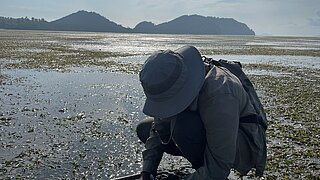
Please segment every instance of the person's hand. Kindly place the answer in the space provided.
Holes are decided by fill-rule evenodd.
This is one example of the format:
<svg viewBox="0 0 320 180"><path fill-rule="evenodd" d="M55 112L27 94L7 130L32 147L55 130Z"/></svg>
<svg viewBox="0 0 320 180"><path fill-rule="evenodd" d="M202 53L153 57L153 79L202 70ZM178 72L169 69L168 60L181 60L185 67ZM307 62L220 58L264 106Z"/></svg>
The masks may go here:
<svg viewBox="0 0 320 180"><path fill-rule="evenodd" d="M142 172L140 178L140 180L155 180L154 176L150 173L146 172Z"/></svg>

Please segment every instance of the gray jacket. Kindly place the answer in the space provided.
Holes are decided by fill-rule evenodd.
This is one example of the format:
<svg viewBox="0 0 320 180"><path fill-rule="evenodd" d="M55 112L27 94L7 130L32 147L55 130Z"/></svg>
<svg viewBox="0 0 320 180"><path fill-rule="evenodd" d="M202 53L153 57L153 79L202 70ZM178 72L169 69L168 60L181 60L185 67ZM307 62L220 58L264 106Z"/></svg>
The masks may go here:
<svg viewBox="0 0 320 180"><path fill-rule="evenodd" d="M206 131L206 135L207 143L204 154L204 165L191 175L187 179L225 179L229 174L231 168L234 168L244 175L252 168L257 168L256 174L262 175L265 167L266 158L265 135L264 129L258 124L252 123L239 123L239 118L254 114L256 113L239 79L226 69L221 67L213 67L206 75L204 84L198 96L198 109ZM151 131L150 136L146 143L146 149L143 153L143 170L151 173L155 172L161 160L163 153L162 145L158 134ZM155 125L161 129L170 129L170 122L155 120ZM170 130L164 131L170 133Z"/></svg>

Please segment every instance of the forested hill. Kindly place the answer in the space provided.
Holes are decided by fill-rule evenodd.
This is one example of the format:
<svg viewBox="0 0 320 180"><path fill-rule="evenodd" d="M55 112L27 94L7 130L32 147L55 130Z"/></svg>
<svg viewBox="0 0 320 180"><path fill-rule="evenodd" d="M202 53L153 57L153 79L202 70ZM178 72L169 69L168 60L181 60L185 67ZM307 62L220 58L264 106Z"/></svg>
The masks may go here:
<svg viewBox="0 0 320 180"><path fill-rule="evenodd" d="M71 14L51 22L48 22L43 19L38 19L32 18L30 19L26 17L24 18L17 18L17 19L5 17L0 17L0 28L9 29L15 29L38 30L45 30L68 31L75 31L98 32L132 32L132 29L123 27L117 24L94 12L80 11Z"/></svg>
<svg viewBox="0 0 320 180"><path fill-rule="evenodd" d="M230 18L206 17L198 15L187 15L179 17L171 21L156 25L153 23L144 21L138 24L133 29L124 27L94 12L79 11L51 22L49 22L43 19L27 18L20 18L0 17L0 28L7 29L45 30L70 31L104 32L138 33L176 34L195 34L218 35L255 35L254 31L245 24Z"/></svg>
<svg viewBox="0 0 320 180"><path fill-rule="evenodd" d="M69 15L54 21L50 22L51 28L52 29L56 30L73 31L78 31L107 32L131 32L131 28L125 28L122 26L117 24L94 12L80 11L77 12Z"/></svg>
<svg viewBox="0 0 320 180"><path fill-rule="evenodd" d="M231 18L206 17L198 15L185 15L175 19L171 21L156 25L151 22L147 22L145 21L138 24L134 29L134 31L144 33L148 33L181 34L205 34L228 35L255 35L254 31L249 28L246 24L239 22Z"/></svg>

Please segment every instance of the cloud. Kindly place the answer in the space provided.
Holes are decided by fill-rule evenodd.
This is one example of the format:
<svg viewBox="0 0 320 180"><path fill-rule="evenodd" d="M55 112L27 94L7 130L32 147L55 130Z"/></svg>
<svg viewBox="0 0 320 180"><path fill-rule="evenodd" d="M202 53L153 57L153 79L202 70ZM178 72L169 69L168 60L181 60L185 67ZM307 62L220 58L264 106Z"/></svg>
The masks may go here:
<svg viewBox="0 0 320 180"><path fill-rule="evenodd" d="M209 1L202 4L202 8L210 8L212 11L212 8L218 9L219 8L227 8L235 6L237 6L241 3L240 0L220 0L216 1Z"/></svg>
<svg viewBox="0 0 320 180"><path fill-rule="evenodd" d="M316 15L317 13L317 17L315 18L309 18L308 21L309 19L309 24L313 26L320 26L320 10L318 11L317 11Z"/></svg>

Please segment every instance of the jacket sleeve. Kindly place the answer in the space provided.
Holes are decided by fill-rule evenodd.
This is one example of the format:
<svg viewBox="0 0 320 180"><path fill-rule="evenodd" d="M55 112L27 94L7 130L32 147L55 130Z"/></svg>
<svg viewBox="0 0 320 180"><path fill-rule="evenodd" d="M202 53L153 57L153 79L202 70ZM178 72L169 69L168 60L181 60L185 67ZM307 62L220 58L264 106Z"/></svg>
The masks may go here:
<svg viewBox="0 0 320 180"><path fill-rule="evenodd" d="M236 155L236 144L238 131L239 119L239 104L238 99L229 93L222 94L218 94L209 98L207 97L203 99L199 106L200 114L206 130L206 135L207 143L206 148L204 154L204 165L191 175L188 179L226 179L228 176Z"/></svg>
<svg viewBox="0 0 320 180"><path fill-rule="evenodd" d="M150 131L150 135L145 144L145 149L142 154L143 156L143 167L142 171L152 173L152 174L156 174L158 166L162 158L163 154L163 146L165 146L161 143L159 135L156 131L155 129L155 125L154 122Z"/></svg>

